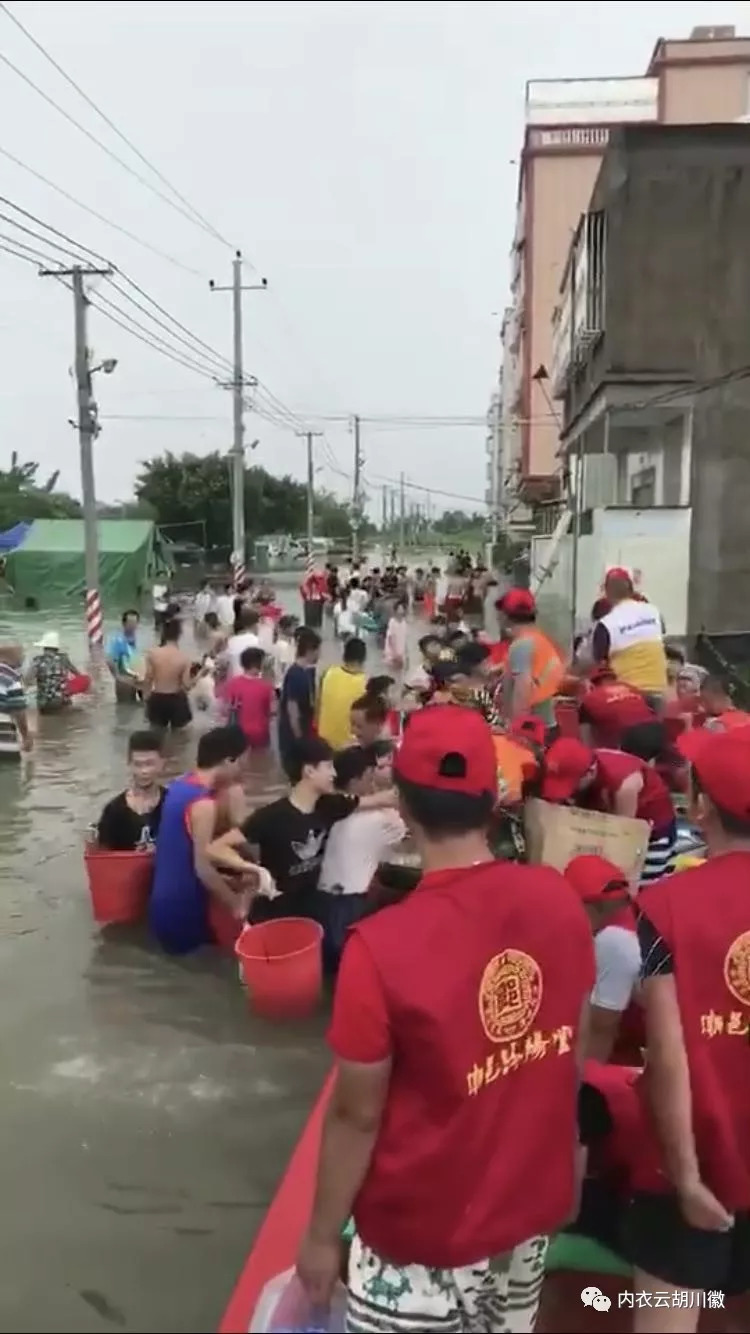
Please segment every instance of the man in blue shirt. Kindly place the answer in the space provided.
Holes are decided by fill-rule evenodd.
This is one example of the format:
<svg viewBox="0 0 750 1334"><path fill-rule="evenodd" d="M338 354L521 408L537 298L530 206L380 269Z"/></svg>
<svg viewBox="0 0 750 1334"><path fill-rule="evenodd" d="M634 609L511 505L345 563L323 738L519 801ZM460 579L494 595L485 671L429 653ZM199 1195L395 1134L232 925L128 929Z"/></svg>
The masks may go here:
<svg viewBox="0 0 750 1334"><path fill-rule="evenodd" d="M128 609L122 614L121 629L113 635L109 643L106 656L107 664L115 682L115 695L118 702L131 702L140 697L140 677L135 668L137 649L136 637L140 619L138 611L134 609Z"/></svg>
<svg viewBox="0 0 750 1334"><path fill-rule="evenodd" d="M312 736L315 710L316 668L321 646L321 637L315 630L303 626L297 633L297 648L295 661L287 670L281 690L278 718L278 737L281 762L287 774L292 762L297 741Z"/></svg>

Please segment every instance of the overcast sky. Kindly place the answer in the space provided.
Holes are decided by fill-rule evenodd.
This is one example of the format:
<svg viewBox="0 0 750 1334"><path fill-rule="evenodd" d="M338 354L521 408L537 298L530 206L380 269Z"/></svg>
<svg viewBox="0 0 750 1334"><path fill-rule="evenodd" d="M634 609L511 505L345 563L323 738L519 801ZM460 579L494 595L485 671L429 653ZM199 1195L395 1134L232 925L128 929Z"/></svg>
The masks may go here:
<svg viewBox="0 0 750 1334"><path fill-rule="evenodd" d="M499 362L499 316L505 303L526 79L642 74L657 36L686 37L694 24L728 22L750 32L750 3L349 3L287 3L29 2L8 6L121 130L228 242L243 249L248 283L267 277L269 290L245 297L245 363L282 402L299 414L483 416ZM220 355L231 356L231 298L208 292L208 278L230 282L232 250L197 227L112 161L6 66L0 69L0 147L192 272L156 255L94 218L1 156L0 195L108 259ZM129 498L140 459L167 450L205 452L231 444L231 404L227 393L91 312L91 343L97 356L117 356L116 374L96 382L104 429L97 445L97 489L102 499ZM72 428L72 296L0 249L1 467L15 446L23 457L62 471L62 486L79 494L77 444ZM480 501L485 491L484 428L388 430L363 426L369 494L404 469L409 481ZM169 193L0 12L0 52L159 190ZM250 418L246 439L260 438L253 458L276 473L304 474L304 445L292 433ZM350 484L328 466L333 458L349 474L353 441L344 424L329 423L318 447L324 484L345 494ZM175 332L156 327L124 297L99 282L99 292L178 350ZM0 246L40 241L0 218ZM0 202L0 213L38 231L38 226ZM435 495L435 508L451 506L450 498ZM67 257L45 245L44 252L62 262Z"/></svg>

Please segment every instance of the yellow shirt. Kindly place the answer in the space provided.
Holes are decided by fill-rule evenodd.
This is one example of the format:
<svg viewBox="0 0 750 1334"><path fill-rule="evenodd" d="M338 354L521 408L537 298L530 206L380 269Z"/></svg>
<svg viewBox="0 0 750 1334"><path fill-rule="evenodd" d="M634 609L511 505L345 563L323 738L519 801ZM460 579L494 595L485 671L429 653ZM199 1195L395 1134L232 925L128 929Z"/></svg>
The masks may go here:
<svg viewBox="0 0 750 1334"><path fill-rule="evenodd" d="M633 599L626 599L614 607L601 621L608 631L610 641L609 662L618 679L641 691L659 694L665 692L667 687L666 657L664 648L661 616L653 605Z"/></svg>
<svg viewBox="0 0 750 1334"><path fill-rule="evenodd" d="M352 672L341 666L332 666L324 674L320 684L317 728L319 736L335 750L341 749L351 744L353 740L351 728L350 713L352 704L364 694L366 685L366 675L363 671Z"/></svg>

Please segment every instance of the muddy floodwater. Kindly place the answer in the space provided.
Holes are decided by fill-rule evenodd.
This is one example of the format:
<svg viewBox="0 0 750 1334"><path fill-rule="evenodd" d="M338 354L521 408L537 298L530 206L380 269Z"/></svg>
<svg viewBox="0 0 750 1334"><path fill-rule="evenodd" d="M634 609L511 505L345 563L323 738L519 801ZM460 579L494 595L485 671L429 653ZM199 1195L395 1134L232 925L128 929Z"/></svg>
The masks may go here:
<svg viewBox="0 0 750 1334"><path fill-rule="evenodd" d="M82 863L82 834L108 797L124 785L126 735L142 722L139 710L116 708L107 690L97 703L42 722L35 755L30 765L0 767L0 1247L0 1332L30 1334L123 1330L165 1334L214 1330L325 1071L324 1017L281 1029L251 1016L233 964L207 951L189 961L166 959L140 931L96 929L91 919ZM74 660L85 655L78 615L14 616L0 609L0 638L18 637L28 649L43 629L58 628ZM283 789L271 763L254 775L255 792L273 798ZM181 740L169 759L173 774L193 761L194 740ZM283 599L293 610L296 598L291 579Z"/></svg>

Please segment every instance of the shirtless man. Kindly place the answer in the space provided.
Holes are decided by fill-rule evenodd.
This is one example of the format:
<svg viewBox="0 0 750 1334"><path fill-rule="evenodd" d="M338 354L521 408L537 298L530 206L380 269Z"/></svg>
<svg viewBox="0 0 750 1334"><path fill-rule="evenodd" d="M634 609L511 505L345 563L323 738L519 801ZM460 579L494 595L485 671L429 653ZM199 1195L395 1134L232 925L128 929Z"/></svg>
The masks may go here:
<svg viewBox="0 0 750 1334"><path fill-rule="evenodd" d="M152 727L164 730L171 727L174 731L189 725L192 716L187 693L191 683L191 658L178 646L182 628L180 621L175 619L167 622L163 628L163 641L160 646L151 648L147 653L145 662L144 691L146 695L146 717Z"/></svg>

